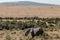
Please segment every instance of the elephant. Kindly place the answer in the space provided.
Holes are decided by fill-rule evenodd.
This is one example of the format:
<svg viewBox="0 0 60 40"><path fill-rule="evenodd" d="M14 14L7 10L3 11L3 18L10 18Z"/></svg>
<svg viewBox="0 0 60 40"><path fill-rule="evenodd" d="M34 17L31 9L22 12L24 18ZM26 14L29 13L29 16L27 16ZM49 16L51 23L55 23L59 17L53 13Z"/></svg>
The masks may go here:
<svg viewBox="0 0 60 40"><path fill-rule="evenodd" d="M35 36L43 35L44 32L42 28L28 28L26 32L25 31L25 36L29 36L28 35L30 32L33 39Z"/></svg>

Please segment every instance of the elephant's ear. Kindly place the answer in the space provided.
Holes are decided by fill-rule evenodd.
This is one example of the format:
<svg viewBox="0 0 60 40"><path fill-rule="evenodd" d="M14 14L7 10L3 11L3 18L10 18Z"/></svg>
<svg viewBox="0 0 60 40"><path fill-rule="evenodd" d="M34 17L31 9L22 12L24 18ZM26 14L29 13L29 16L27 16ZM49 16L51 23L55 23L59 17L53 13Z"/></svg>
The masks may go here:
<svg viewBox="0 0 60 40"><path fill-rule="evenodd" d="M30 31L30 29L29 29L25 32L25 36L29 36L28 35Z"/></svg>

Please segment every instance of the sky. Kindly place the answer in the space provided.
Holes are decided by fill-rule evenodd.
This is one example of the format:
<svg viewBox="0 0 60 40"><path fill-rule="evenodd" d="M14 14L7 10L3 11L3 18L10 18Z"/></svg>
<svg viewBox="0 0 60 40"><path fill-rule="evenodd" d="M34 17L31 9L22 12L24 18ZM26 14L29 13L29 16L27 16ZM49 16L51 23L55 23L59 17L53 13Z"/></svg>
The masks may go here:
<svg viewBox="0 0 60 40"><path fill-rule="evenodd" d="M60 5L60 0L0 0L0 3L7 2L11 2L22 1L30 1L40 3L44 3L55 4Z"/></svg>

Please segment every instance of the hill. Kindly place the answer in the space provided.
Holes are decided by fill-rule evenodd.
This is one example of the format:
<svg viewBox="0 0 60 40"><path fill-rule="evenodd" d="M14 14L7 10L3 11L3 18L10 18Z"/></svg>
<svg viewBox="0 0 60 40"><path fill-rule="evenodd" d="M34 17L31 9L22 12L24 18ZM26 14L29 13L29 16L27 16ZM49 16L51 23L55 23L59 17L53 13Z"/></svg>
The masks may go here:
<svg viewBox="0 0 60 40"><path fill-rule="evenodd" d="M1 5L8 6L57 6L59 5L51 4L39 3L27 1L19 1L17 2L10 2L0 3L0 7Z"/></svg>

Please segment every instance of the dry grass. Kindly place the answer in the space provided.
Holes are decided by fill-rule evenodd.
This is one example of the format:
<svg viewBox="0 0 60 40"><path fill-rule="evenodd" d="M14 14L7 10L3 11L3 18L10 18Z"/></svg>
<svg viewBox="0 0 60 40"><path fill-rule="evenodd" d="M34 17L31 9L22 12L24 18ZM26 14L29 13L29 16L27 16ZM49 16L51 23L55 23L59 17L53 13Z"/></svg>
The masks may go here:
<svg viewBox="0 0 60 40"><path fill-rule="evenodd" d="M12 40L29 40L31 38L30 34L27 36L28 37L24 36L24 32L26 31L18 30L20 31L15 30L11 31L7 30L2 30L4 31L0 31L0 36L1 36L0 39L1 40L5 40L6 38L6 36L9 38L10 37L11 39ZM39 38L38 36L33 39L36 40L59 40L60 38L60 31L56 30L58 31L52 31L54 32L50 31L46 31L46 32L49 36L46 35L45 38L40 36ZM9 37L8 36L6 35L8 35L10 36ZM3 35L1 35L1 34L2 34Z"/></svg>
<svg viewBox="0 0 60 40"><path fill-rule="evenodd" d="M44 17L60 17L60 6L0 6L0 17L22 17L27 16L25 17L30 17L35 16L42 17L46 18Z"/></svg>
<svg viewBox="0 0 60 40"><path fill-rule="evenodd" d="M42 18L42 17L46 18L47 17L59 17L60 19L60 6L0 6L0 17L26 17L24 16L28 17L37 16ZM24 31L20 30L18 31L14 30L12 31L6 30L2 30L4 31L0 31L0 40L5 40L5 39L8 34L11 38L11 40L29 40L30 38L30 34L29 37L26 37L22 34L24 34ZM60 31L59 30L55 31L48 31L50 30L46 31L46 32L49 36L49 38L45 38L44 40L55 40L59 40L60 38ZM33 39L38 40L42 40L44 39L41 39L44 37L40 38L41 37L36 37ZM47 36L46 35L46 37L47 37Z"/></svg>

